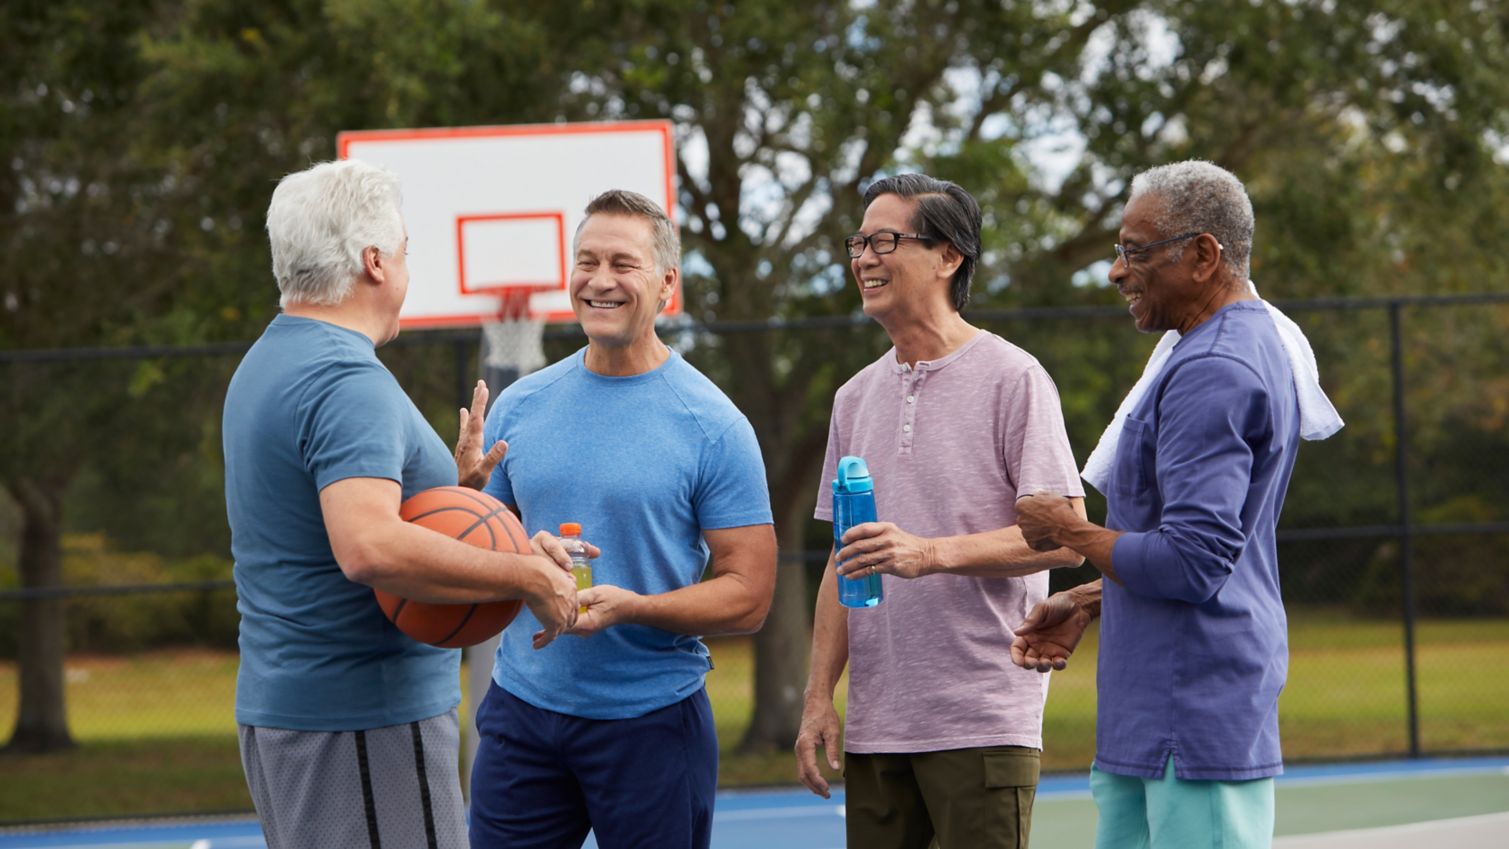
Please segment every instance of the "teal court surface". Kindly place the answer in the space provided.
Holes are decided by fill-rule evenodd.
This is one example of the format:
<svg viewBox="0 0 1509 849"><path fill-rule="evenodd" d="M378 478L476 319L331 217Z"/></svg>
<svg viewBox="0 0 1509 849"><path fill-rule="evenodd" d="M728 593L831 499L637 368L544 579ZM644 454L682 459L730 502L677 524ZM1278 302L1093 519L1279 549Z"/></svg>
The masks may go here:
<svg viewBox="0 0 1509 849"><path fill-rule="evenodd" d="M1509 757L1292 766L1277 783L1277 849L1399 849L1425 846L1437 849L1502 849L1509 846ZM837 849L844 846L842 792L827 801L801 790L727 792L719 796L713 836L713 849ZM265 849L255 820L234 819L141 823L121 823L25 830L0 829L0 849L95 849ZM1034 849L1069 849L1092 846L1095 816L1085 776L1045 776L1040 786L1031 841Z"/></svg>

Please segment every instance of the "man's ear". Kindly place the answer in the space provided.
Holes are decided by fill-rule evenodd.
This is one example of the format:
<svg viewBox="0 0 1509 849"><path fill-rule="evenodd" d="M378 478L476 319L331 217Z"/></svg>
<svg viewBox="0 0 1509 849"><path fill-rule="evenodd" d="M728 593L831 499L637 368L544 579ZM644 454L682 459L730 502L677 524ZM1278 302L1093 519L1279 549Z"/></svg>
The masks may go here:
<svg viewBox="0 0 1509 849"><path fill-rule="evenodd" d="M363 248L361 256L364 276L374 282L385 282L386 268L381 255L380 249L375 246L368 246Z"/></svg>
<svg viewBox="0 0 1509 849"><path fill-rule="evenodd" d="M658 310L663 310L673 296L680 279L680 266L672 266L661 276L658 304Z"/></svg>
<svg viewBox="0 0 1509 849"><path fill-rule="evenodd" d="M951 281L961 265L964 259L962 254L952 242L944 242L941 258L943 275Z"/></svg>
<svg viewBox="0 0 1509 849"><path fill-rule="evenodd" d="M1193 272L1195 279L1199 282L1203 283L1216 276L1221 264L1223 247L1213 235L1208 233L1201 233L1194 241L1194 246L1196 253L1196 260Z"/></svg>

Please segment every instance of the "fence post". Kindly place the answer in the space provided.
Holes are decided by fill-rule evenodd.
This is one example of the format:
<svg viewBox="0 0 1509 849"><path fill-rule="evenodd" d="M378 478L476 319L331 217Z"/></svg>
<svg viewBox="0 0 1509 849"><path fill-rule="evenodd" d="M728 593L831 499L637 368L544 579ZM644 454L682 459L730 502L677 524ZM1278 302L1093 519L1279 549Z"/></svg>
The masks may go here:
<svg viewBox="0 0 1509 849"><path fill-rule="evenodd" d="M455 367L457 398L461 407L469 408L471 404L472 390L475 381L471 378L472 367L468 353L468 343L463 339L458 337L452 344L453 362Z"/></svg>
<svg viewBox="0 0 1509 849"><path fill-rule="evenodd" d="M1400 527L1399 536L1403 603L1404 647L1405 651L1409 756L1416 759L1420 756L1415 637L1415 600L1412 557L1412 521L1407 464L1407 436L1404 373L1401 336L1401 302L1394 298L1388 304L1392 372L1397 504Z"/></svg>

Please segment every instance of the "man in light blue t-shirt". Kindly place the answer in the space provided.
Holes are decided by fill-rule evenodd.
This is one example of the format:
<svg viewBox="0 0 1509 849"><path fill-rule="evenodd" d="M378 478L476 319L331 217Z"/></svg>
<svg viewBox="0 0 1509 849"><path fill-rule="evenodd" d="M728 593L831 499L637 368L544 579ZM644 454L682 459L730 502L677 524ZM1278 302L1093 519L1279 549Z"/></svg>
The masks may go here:
<svg viewBox="0 0 1509 849"><path fill-rule="evenodd" d="M227 390L223 426L226 491L240 623L236 717L248 785L270 849L393 846L466 847L458 768L459 652L416 643L387 622L372 593L373 587L427 602L466 602L523 598L547 642L574 622L577 604L567 556L553 536L537 535L531 556L490 552L400 520L400 501L420 490L459 482L478 488L503 451L480 452L485 387L479 383L454 458L376 356L375 347L394 338L407 285L406 240L396 176L358 161L324 163L284 178L274 192L266 222L283 309L241 362Z"/></svg>
<svg viewBox="0 0 1509 849"><path fill-rule="evenodd" d="M635 846L686 849L708 846L717 768L717 739L703 681L710 664L701 635L751 632L761 627L774 591L776 545L761 455L750 423L713 384L658 339L653 322L679 279L679 246L674 226L652 200L630 192L612 191L591 201L575 239L570 291L574 311L590 342L583 350L510 386L499 398L488 423L486 443L504 439L511 447L485 489L519 510L526 527L552 529L574 521L603 552L593 565L594 586L578 595L585 608L570 636L536 651L538 622L524 613L503 633L490 689L478 713L479 748L472 777L472 847L580 847L590 828L603 849Z"/></svg>

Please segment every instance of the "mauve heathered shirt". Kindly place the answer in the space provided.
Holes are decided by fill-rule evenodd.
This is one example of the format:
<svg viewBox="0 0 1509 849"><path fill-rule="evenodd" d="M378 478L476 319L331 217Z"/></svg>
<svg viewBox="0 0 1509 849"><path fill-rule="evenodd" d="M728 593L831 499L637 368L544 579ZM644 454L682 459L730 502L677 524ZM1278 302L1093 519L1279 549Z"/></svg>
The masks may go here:
<svg viewBox="0 0 1509 849"><path fill-rule="evenodd" d="M840 456L861 456L874 479L878 517L922 537L940 537L991 531L1016 524L1016 497L1041 490L1071 496L1084 495L1064 427L1058 392L1048 374L1031 355L992 333L980 332L947 357L909 367L898 362L894 348L850 379L836 394L815 517L831 523L831 485ZM849 611L849 684L844 749L856 753L906 753L1001 745L1041 748L1041 718L1050 676L1014 666L1008 652L1014 629L1048 590L1046 571L1023 578L986 578L936 574L912 580L884 577L884 601L875 608Z"/></svg>

